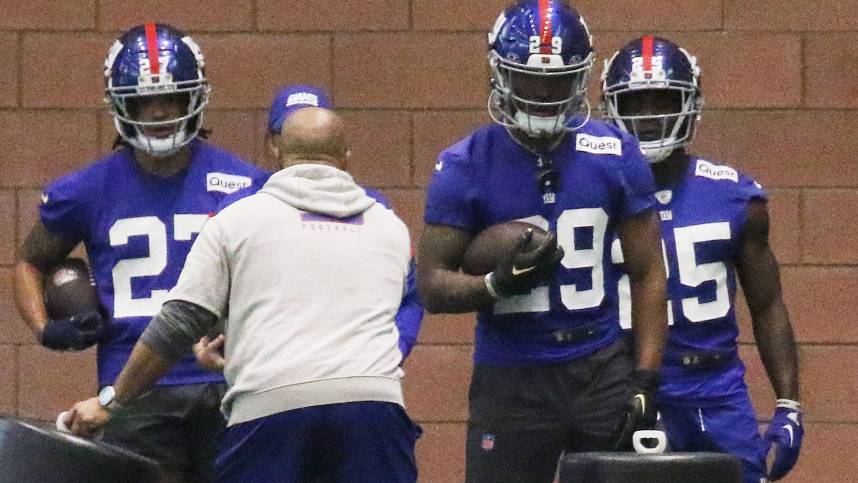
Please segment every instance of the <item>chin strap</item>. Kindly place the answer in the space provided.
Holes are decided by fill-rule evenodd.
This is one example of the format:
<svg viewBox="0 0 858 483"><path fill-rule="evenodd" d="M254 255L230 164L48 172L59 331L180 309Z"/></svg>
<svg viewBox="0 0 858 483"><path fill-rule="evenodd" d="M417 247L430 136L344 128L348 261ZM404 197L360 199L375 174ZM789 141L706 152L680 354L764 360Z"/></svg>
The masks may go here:
<svg viewBox="0 0 858 483"><path fill-rule="evenodd" d="M642 147L641 149L642 153L646 156L650 163L653 164L661 162L668 158L674 151L674 149L663 150L659 150L652 152L648 152Z"/></svg>

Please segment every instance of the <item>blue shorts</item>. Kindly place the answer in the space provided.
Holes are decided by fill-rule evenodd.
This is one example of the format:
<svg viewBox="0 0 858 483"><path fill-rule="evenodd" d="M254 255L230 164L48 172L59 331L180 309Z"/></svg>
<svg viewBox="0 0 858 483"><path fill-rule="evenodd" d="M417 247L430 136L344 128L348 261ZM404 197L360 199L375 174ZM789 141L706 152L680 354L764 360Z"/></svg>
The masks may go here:
<svg viewBox="0 0 858 483"><path fill-rule="evenodd" d="M287 411L228 427L221 442L220 452L215 464L216 479L220 482L351 482L358 483L367 482L414 483L417 478L414 448L421 431L411 420L402 407L394 403L378 402L355 402L308 407Z"/></svg>
<svg viewBox="0 0 858 483"><path fill-rule="evenodd" d="M743 483L759 483L766 478L765 450L754 411L746 392L740 397L723 405L694 407L673 405L662 403L659 407L667 435L671 451L709 451L733 454L741 460Z"/></svg>

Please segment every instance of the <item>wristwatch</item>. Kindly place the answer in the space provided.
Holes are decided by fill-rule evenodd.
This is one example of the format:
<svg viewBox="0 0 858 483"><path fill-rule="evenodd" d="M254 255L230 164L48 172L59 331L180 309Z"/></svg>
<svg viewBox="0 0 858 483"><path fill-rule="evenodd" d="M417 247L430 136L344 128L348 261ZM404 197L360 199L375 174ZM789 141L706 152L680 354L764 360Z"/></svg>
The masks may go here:
<svg viewBox="0 0 858 483"><path fill-rule="evenodd" d="M116 400L116 394L113 386L108 385L101 389L98 395L98 400L101 407L109 411L115 411L121 407Z"/></svg>

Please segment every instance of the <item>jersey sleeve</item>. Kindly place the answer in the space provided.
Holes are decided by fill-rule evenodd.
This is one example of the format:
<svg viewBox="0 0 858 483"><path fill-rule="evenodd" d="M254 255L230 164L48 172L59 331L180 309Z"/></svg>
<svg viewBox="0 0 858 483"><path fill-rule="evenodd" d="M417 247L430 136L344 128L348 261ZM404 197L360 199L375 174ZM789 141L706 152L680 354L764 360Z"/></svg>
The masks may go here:
<svg viewBox="0 0 858 483"><path fill-rule="evenodd" d="M476 211L476 196L477 188L471 163L463 146L464 142L460 143L442 152L439 156L427 191L424 221L428 224L449 226L467 231L471 233L478 231Z"/></svg>
<svg viewBox="0 0 858 483"><path fill-rule="evenodd" d="M228 267L226 240L226 232L217 216L207 220L191 249L188 255L176 285L170 292L167 300L181 300L195 304L215 314L220 318L224 318L228 303L230 278Z"/></svg>
<svg viewBox="0 0 858 483"><path fill-rule="evenodd" d="M744 174L740 174L737 188L739 197L744 200L750 201L751 200L757 200L768 201L768 195L764 188L750 176Z"/></svg>
<svg viewBox="0 0 858 483"><path fill-rule="evenodd" d="M66 240L73 242L78 242L85 239L87 234L86 227L89 226L88 213L89 197L94 196L93 190L89 190L84 186L79 176L72 175L60 179L48 185L42 192L39 212L41 221L50 232Z"/></svg>
<svg viewBox="0 0 858 483"><path fill-rule="evenodd" d="M421 324L424 314L424 308L419 298L416 285L415 262L413 256L409 264L409 269L406 281L405 293L398 311L395 317L395 321L399 334L399 348L403 357L403 361L407 358L416 343Z"/></svg>
<svg viewBox="0 0 858 483"><path fill-rule="evenodd" d="M623 155L620 177L623 193L622 212L623 218L630 218L655 206L655 184L651 169L648 161L641 151L638 143L633 137L626 135L623 139L622 151Z"/></svg>
<svg viewBox="0 0 858 483"><path fill-rule="evenodd" d="M403 361L407 358L416 343L424 313L424 308L419 298L416 285L415 261L412 255L409 265L404 294L399 308L395 316L395 321L399 334L399 348L403 357ZM366 194L388 209L393 210L392 204L382 193L370 188L365 188Z"/></svg>

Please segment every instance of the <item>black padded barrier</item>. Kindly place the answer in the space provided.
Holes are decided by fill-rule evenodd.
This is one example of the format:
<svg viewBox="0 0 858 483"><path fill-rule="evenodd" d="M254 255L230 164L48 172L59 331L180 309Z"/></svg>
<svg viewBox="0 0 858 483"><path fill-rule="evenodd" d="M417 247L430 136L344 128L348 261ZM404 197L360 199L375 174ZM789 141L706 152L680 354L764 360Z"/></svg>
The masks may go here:
<svg viewBox="0 0 858 483"><path fill-rule="evenodd" d="M0 483L150 483L158 480L159 472L157 464L151 460L112 445L88 440L7 417L0 417Z"/></svg>
<svg viewBox="0 0 858 483"><path fill-rule="evenodd" d="M700 452L702 453L691 453L637 454L633 453L578 453L566 455L561 459L560 470L560 483L741 483L741 463L736 457L728 454Z"/></svg>

